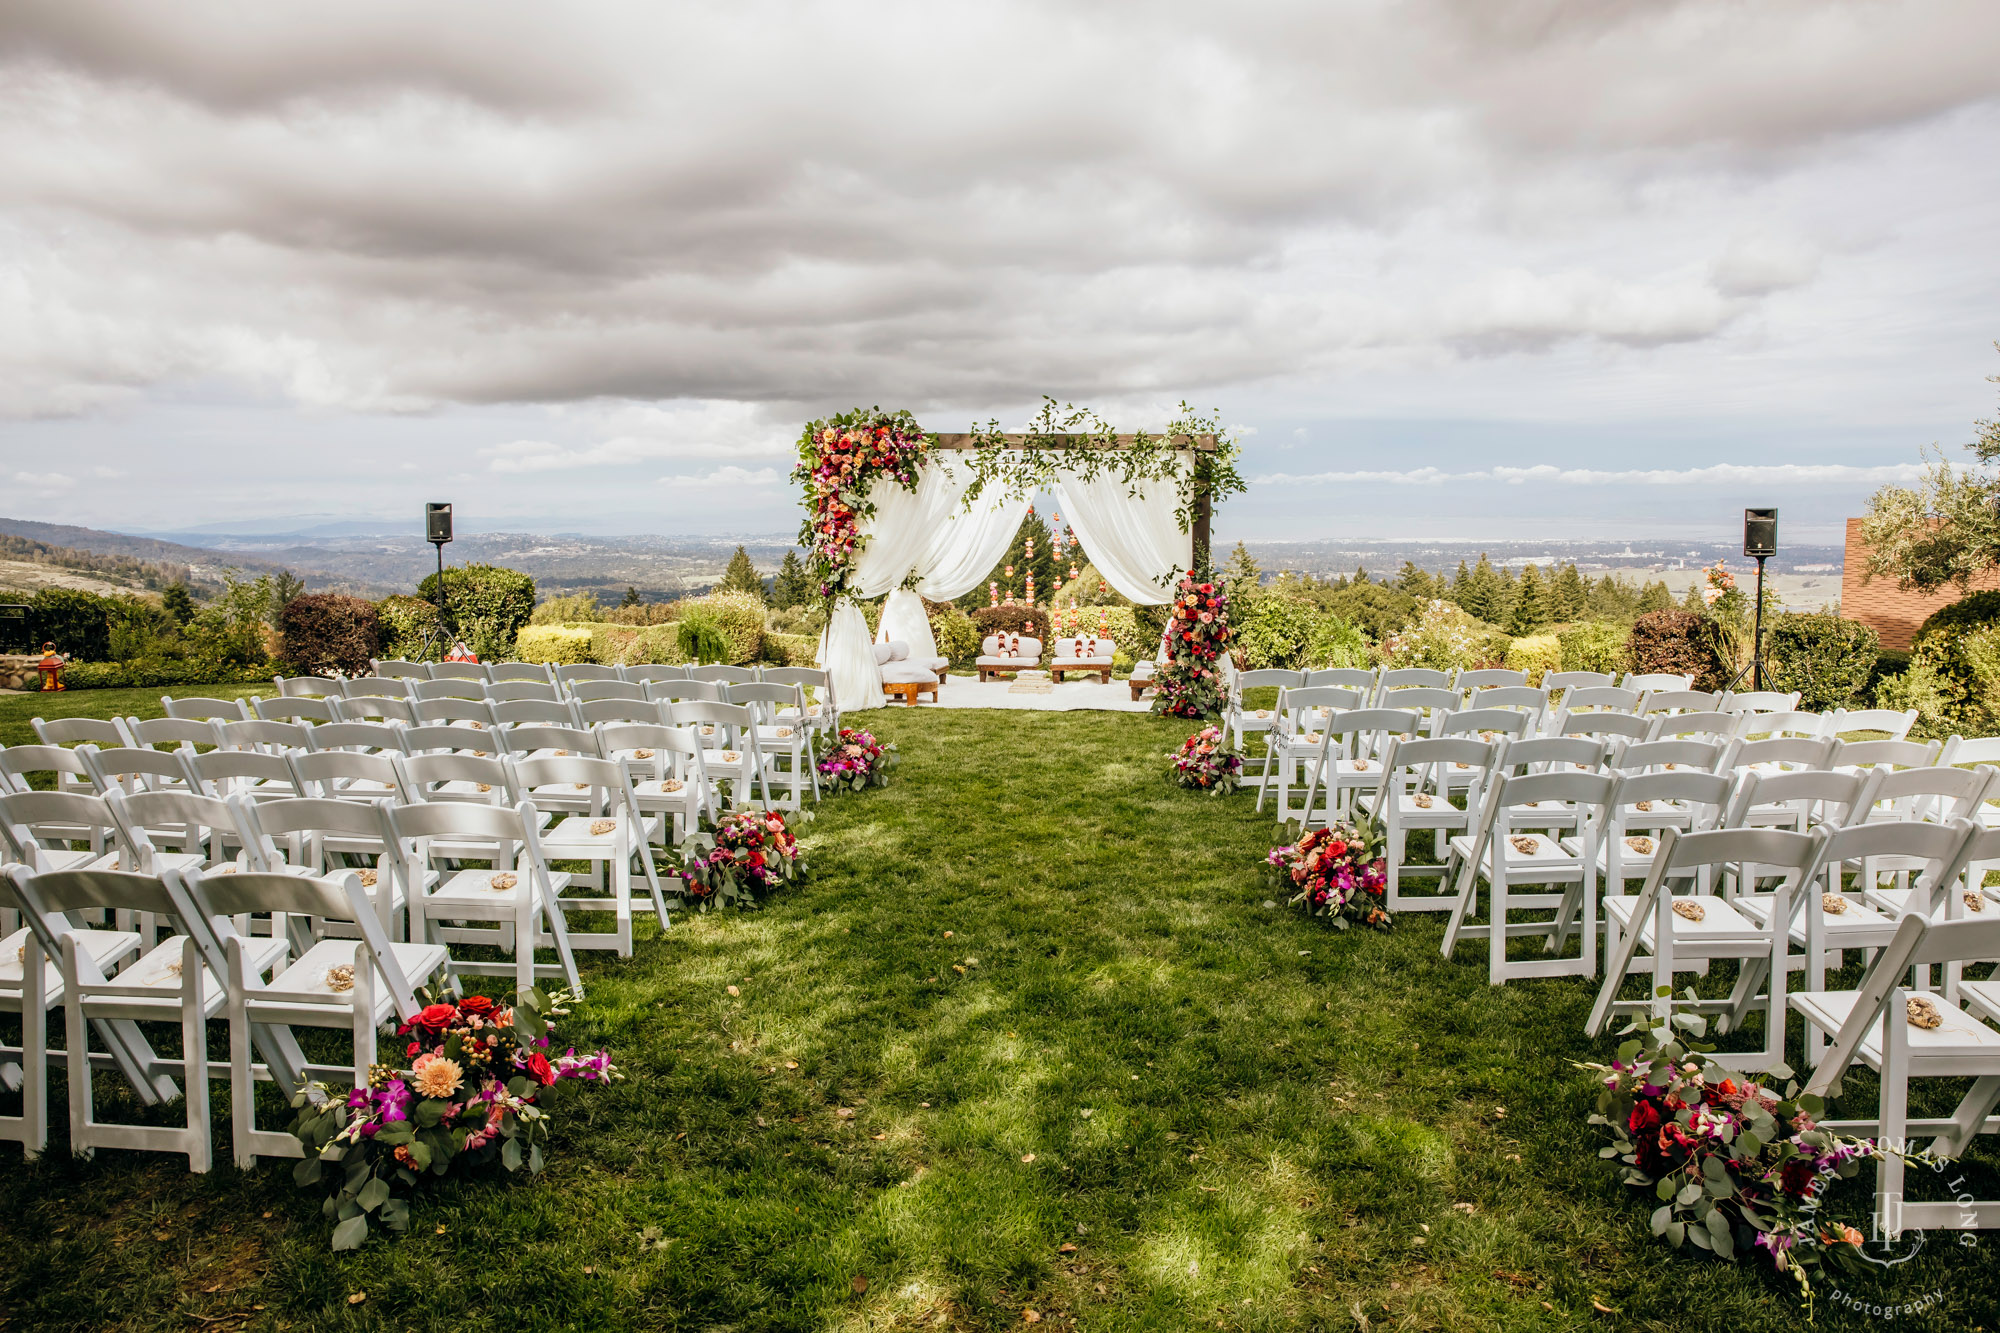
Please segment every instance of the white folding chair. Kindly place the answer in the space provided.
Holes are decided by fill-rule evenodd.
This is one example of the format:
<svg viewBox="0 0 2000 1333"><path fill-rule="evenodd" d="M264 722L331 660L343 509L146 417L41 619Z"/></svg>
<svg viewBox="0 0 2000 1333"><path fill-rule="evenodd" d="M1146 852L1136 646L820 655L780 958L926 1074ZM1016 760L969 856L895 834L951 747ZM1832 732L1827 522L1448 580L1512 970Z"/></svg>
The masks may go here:
<svg viewBox="0 0 2000 1333"><path fill-rule="evenodd" d="M1379 790L1383 776L1382 758L1392 737L1416 737L1424 724L1419 714L1411 710L1379 707L1338 712L1329 717L1316 752L1305 761L1307 788L1305 800L1297 815L1305 827L1351 817L1360 805L1366 805L1365 794ZM1282 771L1277 815L1284 823L1293 818ZM1323 805L1318 798L1321 791L1326 795Z"/></svg>
<svg viewBox="0 0 2000 1333"><path fill-rule="evenodd" d="M1246 690L1275 688L1281 692L1305 687L1304 673L1296 670L1268 668L1240 672L1235 675L1223 713L1223 729L1228 742L1245 752L1244 776L1256 776L1260 790L1275 779L1275 756L1268 742L1271 734L1276 728L1276 709L1268 707L1245 711L1243 696ZM1250 754L1250 738L1253 734L1267 741L1263 754Z"/></svg>
<svg viewBox="0 0 2000 1333"><path fill-rule="evenodd" d="M166 717L181 720L230 722L250 719L252 715L247 705L242 700L226 700L210 697L176 698L164 695L161 700Z"/></svg>
<svg viewBox="0 0 2000 1333"><path fill-rule="evenodd" d="M802 687L795 684L757 682L727 685L728 703L749 706L757 716L757 748L771 767L772 775L790 781L778 803L789 810L802 808L805 786L810 785L815 802L821 798L811 729L801 722L806 707Z"/></svg>
<svg viewBox="0 0 2000 1333"><path fill-rule="evenodd" d="M659 822L642 814L633 786L631 771L626 762L580 756L509 759L517 785L540 809L545 791L564 789L585 801L579 812L560 818L539 834L542 853L552 860L580 860L589 864L595 896L558 899L565 911L608 911L614 914L615 928L609 932L569 931L572 947L615 949L622 958L633 954L632 869L635 861L644 874L662 930L669 926L666 904L652 856L652 844L659 839Z"/></svg>
<svg viewBox="0 0 2000 1333"><path fill-rule="evenodd" d="M1882 732L1889 741L1904 741L1918 717L1917 709L1901 711L1877 709L1854 710L1837 709L1827 717L1827 735L1838 737L1858 732Z"/></svg>
<svg viewBox="0 0 2000 1333"><path fill-rule="evenodd" d="M1374 807L1374 819L1383 827L1385 848L1386 906L1391 912L1449 910L1455 901L1443 879L1445 842L1450 835L1468 832L1477 816L1484 787L1490 780L1502 742L1460 736L1443 738L1391 739L1383 758L1384 777ZM1408 835L1424 830L1432 834L1437 864L1413 864L1409 862ZM1414 894L1403 891L1405 879L1436 879L1437 892ZM1452 804L1453 789L1465 791L1465 809ZM1460 779L1455 788L1445 783L1446 770Z"/></svg>
<svg viewBox="0 0 2000 1333"><path fill-rule="evenodd" d="M760 748L755 715L750 706L687 700L667 705L670 724L694 729L704 748L703 763L711 782L730 782L730 806L746 805L754 800L768 810L771 804L769 771Z"/></svg>
<svg viewBox="0 0 2000 1333"><path fill-rule="evenodd" d="M1490 985L1522 978L1595 974L1597 927L1596 871L1599 843L1621 779L1609 774L1568 771L1524 775L1499 774L1484 795L1475 832L1450 839L1451 863L1459 869L1455 898L1440 952L1450 959L1460 939L1487 941ZM1511 939L1541 937L1545 957L1518 960L1510 952ZM1488 887L1486 921L1478 924L1478 884L1483 877ZM1580 952L1566 958L1559 951L1572 930L1580 937ZM1560 813L1575 836L1562 839L1550 817ZM1520 892L1527 886L1538 886L1539 892ZM1537 914L1520 921L1516 913Z"/></svg>
<svg viewBox="0 0 2000 1333"><path fill-rule="evenodd" d="M1303 783L1303 766L1314 758L1323 739L1325 723L1335 714L1364 706L1368 696L1355 688L1334 686L1281 687L1274 708L1246 711L1246 721L1254 725L1267 725L1266 744L1272 767L1259 777L1256 809L1261 812L1266 791L1276 790L1281 812L1287 806L1289 788Z"/></svg>
<svg viewBox="0 0 2000 1333"><path fill-rule="evenodd" d="M1666 673L1628 673L1624 678L1616 682L1621 688L1643 694L1661 691L1679 691L1692 689L1694 677L1690 674Z"/></svg>
<svg viewBox="0 0 2000 1333"><path fill-rule="evenodd" d="M1797 691L1786 692L1772 691L1749 691L1727 695L1722 706L1725 710L1742 713L1790 715L1797 709L1801 694ZM1763 724L1763 718L1757 718L1750 724L1754 726Z"/></svg>
<svg viewBox="0 0 2000 1333"><path fill-rule="evenodd" d="M1711 1058L1727 1069L1768 1071L1784 1061L1791 897L1806 890L1826 832L1798 833L1785 830L1732 828L1685 833L1670 828L1661 831L1652 870L1638 896L1605 900L1607 923L1605 974L1585 1029L1591 1037L1601 1033L1612 1015L1648 1011L1665 1018L1676 975L1706 972L1713 961L1734 959L1740 968L1730 997L1692 1002L1696 1011L1718 1015L1717 1032L1737 1031L1749 1012L1761 1008L1765 1018L1762 1047L1750 1052L1716 1052ZM1771 880L1762 922L1746 915L1729 898L1699 890L1726 877L1735 880L1740 898ZM1652 996L1645 1000L1619 1000L1618 993L1632 973L1650 974ZM1691 885L1695 892L1675 894L1675 884Z"/></svg>
<svg viewBox="0 0 2000 1333"><path fill-rule="evenodd" d="M245 843L245 863L252 871L324 879L340 871L354 869L386 933L393 939L409 938L402 920L424 888L424 868L408 863L384 818L385 801L365 802L314 797L253 803L238 797L234 804Z"/></svg>
<svg viewBox="0 0 2000 1333"><path fill-rule="evenodd" d="M469 677L459 676L419 679L412 682L411 689L412 697L419 702L453 699L464 701L486 701L488 685L483 675Z"/></svg>
<svg viewBox="0 0 2000 1333"><path fill-rule="evenodd" d="M335 720L330 700L322 697L282 696L274 699L258 699L253 701L253 709L259 719L272 722L294 722L302 724L316 724L331 723Z"/></svg>
<svg viewBox="0 0 2000 1333"><path fill-rule="evenodd" d="M496 684L526 681L531 682L553 683L553 678L548 666L541 664L518 662L493 663L489 669L489 679Z"/></svg>
<svg viewBox="0 0 2000 1333"><path fill-rule="evenodd" d="M1470 695L1482 690L1492 688L1527 687L1529 683L1528 672L1503 668L1480 668L1476 669L1460 669L1453 678L1452 687L1462 694Z"/></svg>
<svg viewBox="0 0 2000 1333"><path fill-rule="evenodd" d="M676 845L698 827L702 814L719 817L720 807L703 765L704 752L698 735L692 729L653 723L607 723L599 728L599 741L606 758L626 763L632 774L635 799L643 814L660 816L659 837Z"/></svg>

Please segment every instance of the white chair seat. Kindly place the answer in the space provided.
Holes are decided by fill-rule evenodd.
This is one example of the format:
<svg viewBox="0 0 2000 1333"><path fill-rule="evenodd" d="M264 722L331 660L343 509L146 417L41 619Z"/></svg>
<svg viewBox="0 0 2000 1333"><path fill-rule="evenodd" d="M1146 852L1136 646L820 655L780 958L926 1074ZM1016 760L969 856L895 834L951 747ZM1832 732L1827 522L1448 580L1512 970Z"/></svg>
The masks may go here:
<svg viewBox="0 0 2000 1333"><path fill-rule="evenodd" d="M905 659L883 664L880 669L882 680L886 683L935 685L936 681L936 670L922 663Z"/></svg>
<svg viewBox="0 0 2000 1333"><path fill-rule="evenodd" d="M1004 669L1032 669L1040 666L1040 658L1017 658L981 655L976 660L975 666Z"/></svg>
<svg viewBox="0 0 2000 1333"><path fill-rule="evenodd" d="M336 967L355 968L359 941L328 939L316 943L268 984L271 990L324 995L331 999L344 1000L352 991L336 991L329 980L328 973ZM443 945L423 943L391 943L390 950L403 975L418 985L448 964L448 953ZM385 988L377 987L376 1008L378 1020L394 1013L395 999Z"/></svg>
<svg viewBox="0 0 2000 1333"><path fill-rule="evenodd" d="M804 729L796 725L778 725L776 726L761 726L755 729L760 743L769 743L777 746L798 748L803 746L805 741Z"/></svg>
<svg viewBox="0 0 2000 1333"><path fill-rule="evenodd" d="M1674 901L1693 901L1703 908L1703 920L1691 920L1676 914L1674 918L1675 939L1688 941L1697 946L1704 940L1760 936L1760 926L1737 910L1730 901L1713 895L1676 895ZM1605 915L1616 922L1621 932L1631 929L1633 916L1639 901L1638 896L1610 895L1601 900ZM1655 934L1656 922L1649 913L1639 927L1640 940L1650 951Z"/></svg>
<svg viewBox="0 0 2000 1333"><path fill-rule="evenodd" d="M1396 802L1399 822L1408 827L1422 827L1467 826L1472 816L1470 812L1454 807L1441 795L1428 795L1429 806L1417 803L1417 793L1403 791L1396 794Z"/></svg>
<svg viewBox="0 0 2000 1333"><path fill-rule="evenodd" d="M1864 891L1864 897L1871 906L1893 921L1911 910L1913 889L1894 889L1872 888ZM1996 903L1991 893L1981 892L1980 898L1984 905L1980 912L1973 911L1962 901L1957 905L1958 915L1963 918L1976 918L1987 913L2000 912L2000 903ZM1932 912L1930 919L1936 923L1951 919L1952 904L1945 902ZM1954 892L1963 893L1964 889L1954 889Z"/></svg>
<svg viewBox="0 0 2000 1333"><path fill-rule="evenodd" d="M636 795L644 797L682 797L693 798L695 790L693 785L681 779L660 778L634 782L634 790Z"/></svg>
<svg viewBox="0 0 2000 1333"><path fill-rule="evenodd" d="M1543 835L1531 833L1497 834L1496 836L1532 838L1535 844L1533 851L1524 851L1510 843L1505 853L1508 865L1555 864L1575 864L1576 856L1556 840ZM1451 838L1447 845L1450 851L1462 860L1471 858L1474 853L1474 838L1468 835Z"/></svg>
<svg viewBox="0 0 2000 1333"><path fill-rule="evenodd" d="M100 1017L161 1018L180 1014L179 991L183 981L181 971L186 937L176 936L165 939L122 971L111 982L120 986L155 988L164 993L158 998L117 996L86 1001L87 1013ZM283 960L288 948L284 940L267 937L250 937L243 942L247 969L260 975ZM224 986L207 968L203 968L204 1011L212 1017L228 1000Z"/></svg>
<svg viewBox="0 0 2000 1333"><path fill-rule="evenodd" d="M1928 1059L1978 1058L1991 1059L2000 1055L2000 1033L1955 1006L1942 995L1928 994L1943 1022L1932 1030L1904 1024L1911 1053L1916 1062ZM1789 1003L1824 1033L1840 1032L1857 999L1856 991L1808 991L1791 994ZM1857 1054L1868 1064L1879 1069L1883 1052L1883 1026L1878 1021L1862 1039Z"/></svg>
<svg viewBox="0 0 2000 1333"><path fill-rule="evenodd" d="M614 828L600 834L591 832L593 823L609 821L625 824L631 830L629 822L617 816L603 816L596 819L586 816L573 816L564 819L542 834L541 839L545 854L552 859L607 857L613 855L618 829ZM657 819L643 819L637 829L641 836L633 840L631 845L635 847L642 841L649 841L658 831Z"/></svg>
<svg viewBox="0 0 2000 1333"><path fill-rule="evenodd" d="M83 953L93 959L100 971L109 974L119 959L138 952L141 946L140 936L135 932L81 929L71 932ZM24 927L0 940L0 1008L18 1013L25 976L25 948L30 932ZM44 973L47 983L46 1002L53 1005L62 994L61 972L58 959L50 958Z"/></svg>
<svg viewBox="0 0 2000 1333"><path fill-rule="evenodd" d="M1057 667L1084 669L1109 669L1113 663L1113 658L1107 656L1096 658L1056 658L1052 664Z"/></svg>
<svg viewBox="0 0 2000 1333"><path fill-rule="evenodd" d="M535 892L530 871L498 871L479 869L458 871L425 898L432 905L447 900L455 904L480 903L512 905ZM550 881L555 891L559 892L568 886L572 876L563 872L550 872ZM515 883L505 889L496 889L491 882L493 876L502 873L515 875Z"/></svg>

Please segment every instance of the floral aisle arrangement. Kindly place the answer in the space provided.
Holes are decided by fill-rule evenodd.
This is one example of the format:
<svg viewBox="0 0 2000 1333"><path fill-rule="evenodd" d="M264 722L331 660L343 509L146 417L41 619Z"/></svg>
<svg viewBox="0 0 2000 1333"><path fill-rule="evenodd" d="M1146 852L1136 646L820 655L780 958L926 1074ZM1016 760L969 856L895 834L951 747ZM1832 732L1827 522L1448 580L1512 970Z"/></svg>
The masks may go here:
<svg viewBox="0 0 2000 1333"><path fill-rule="evenodd" d="M869 786L887 786L887 771L898 763L897 749L893 743L880 742L869 731L842 727L836 744L818 764L819 773L836 790L861 791Z"/></svg>
<svg viewBox="0 0 2000 1333"><path fill-rule="evenodd" d="M1697 1012L1677 1011L1669 1018L1646 1015L1627 1025L1614 1062L1581 1066L1601 1074L1603 1088L1590 1119L1611 1141L1600 1155L1622 1162L1622 1182L1655 1198L1650 1230L1677 1248L1688 1245L1728 1258L1760 1251L1811 1296L1811 1276L1833 1265L1850 1272L1863 1271L1861 1231L1822 1215L1823 1193L1834 1181L1851 1177L1880 1152L1874 1143L1819 1130L1814 1120L1823 1109L1819 1098L1799 1092L1788 1067L1776 1066L1769 1076L1787 1080L1783 1096L1713 1062L1700 1042L1706 1022Z"/></svg>
<svg viewBox="0 0 2000 1333"><path fill-rule="evenodd" d="M297 1113L291 1129L305 1152L293 1175L299 1184L332 1183L323 1211L334 1223L332 1249L349 1251L363 1244L373 1220L399 1233L409 1226L409 1195L424 1177L476 1170L497 1160L507 1171L541 1171L549 1132L549 1108L562 1082L607 1083L622 1077L603 1050L581 1057L572 1049L551 1059L555 1021L575 998L567 992L519 991L505 1004L477 995L428 1005L397 1031L408 1039L405 1065L375 1065L365 1085L342 1094L323 1083L308 1083L291 1101Z"/></svg>
<svg viewBox="0 0 2000 1333"><path fill-rule="evenodd" d="M1215 725L1209 725L1186 739L1177 750L1167 756L1170 762L1169 775L1179 787L1205 791L1212 795L1226 795L1234 792L1240 784L1243 754L1231 746L1224 731Z"/></svg>
<svg viewBox="0 0 2000 1333"><path fill-rule="evenodd" d="M1385 930L1391 928L1392 918L1385 905L1386 865L1376 844L1378 835L1374 830L1345 823L1304 832L1296 843L1272 849L1265 861L1277 884L1294 892L1290 903L1311 915L1329 917L1341 930L1353 923Z"/></svg>
<svg viewBox="0 0 2000 1333"><path fill-rule="evenodd" d="M782 813L776 811L742 810L724 814L711 830L694 831L680 846L680 860L686 895L701 906L737 904L752 905L779 886L800 880L808 868L795 834ZM800 811L796 817L802 822L811 818L810 812Z"/></svg>
<svg viewBox="0 0 2000 1333"><path fill-rule="evenodd" d="M1164 658L1156 674L1157 688L1152 711L1169 717L1212 718L1221 715L1225 702L1219 660L1233 635L1228 620L1229 596L1212 582L1200 582L1191 570L1178 583L1165 635Z"/></svg>
<svg viewBox="0 0 2000 1333"><path fill-rule="evenodd" d="M850 572L861 547L860 526L876 509L869 497L872 486L884 477L907 490L914 490L929 438L907 411L887 413L878 408L850 412L808 423L801 437L793 479L804 487L807 513L798 540L809 553L809 569L822 597L834 598L846 592Z"/></svg>

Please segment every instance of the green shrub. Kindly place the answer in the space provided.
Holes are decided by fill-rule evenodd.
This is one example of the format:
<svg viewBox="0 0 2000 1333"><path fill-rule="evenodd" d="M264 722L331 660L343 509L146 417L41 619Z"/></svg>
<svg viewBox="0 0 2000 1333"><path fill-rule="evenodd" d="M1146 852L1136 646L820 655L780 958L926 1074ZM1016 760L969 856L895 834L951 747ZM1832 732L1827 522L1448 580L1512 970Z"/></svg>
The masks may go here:
<svg viewBox="0 0 2000 1333"><path fill-rule="evenodd" d="M1587 621L1565 628L1558 636L1561 652L1560 671L1587 671L1618 675L1627 669L1625 650L1629 631L1622 627L1599 621Z"/></svg>
<svg viewBox="0 0 2000 1333"><path fill-rule="evenodd" d="M936 604L929 617L930 625L939 655L946 657L953 665L970 667L978 655L982 635L971 617L954 604ZM812 636L806 636L809 642L817 642Z"/></svg>
<svg viewBox="0 0 2000 1333"><path fill-rule="evenodd" d="M573 664L591 662L592 636L588 629L565 626L530 626L520 630L516 637L514 659L525 662L547 664Z"/></svg>
<svg viewBox="0 0 2000 1333"><path fill-rule="evenodd" d="M30 601L31 638L37 650L42 642L54 642L57 651L73 659L100 660L110 656L110 622L115 606L113 600L85 591L62 588L43 588Z"/></svg>
<svg viewBox="0 0 2000 1333"><path fill-rule="evenodd" d="M1336 615L1323 613L1316 619L1312 636L1300 665L1309 670L1333 668L1368 668L1374 664L1374 654L1361 628Z"/></svg>
<svg viewBox="0 0 2000 1333"><path fill-rule="evenodd" d="M278 613L282 660L298 675L365 674L381 648L382 626L376 606L366 600L337 594L306 594L290 600Z"/></svg>
<svg viewBox="0 0 2000 1333"><path fill-rule="evenodd" d="M1527 673L1530 684L1539 686L1546 674L1563 669L1563 652L1560 637L1554 634L1540 634L1513 639L1505 652L1504 663L1507 668Z"/></svg>
<svg viewBox="0 0 2000 1333"><path fill-rule="evenodd" d="M437 608L433 603L408 595L394 595L375 604L382 631L380 656L386 659L418 661L440 659L449 645L442 639Z"/></svg>
<svg viewBox="0 0 2000 1333"><path fill-rule="evenodd" d="M1876 689L1874 700L1877 707L1901 711L1915 708L1919 718L1911 730L1913 735L1927 739L1942 739L1953 732L1952 720L1961 710L1946 688L1946 683L1929 661L1913 656L1904 670L1883 677Z"/></svg>
<svg viewBox="0 0 2000 1333"><path fill-rule="evenodd" d="M1052 639L1049 633L1050 615L1047 609L1017 606L981 607L970 614L980 638L1001 632L1029 634L1048 643ZM1032 631L1026 627L1032 624Z"/></svg>
<svg viewBox="0 0 2000 1333"><path fill-rule="evenodd" d="M1122 648L1130 648L1140 640L1141 634L1131 606L1115 606L1100 603L1077 608L1078 626L1084 634L1100 632ZM1050 618L1050 633L1046 636L1052 645L1054 638L1071 636L1066 611L1063 619Z"/></svg>
<svg viewBox="0 0 2000 1333"><path fill-rule="evenodd" d="M274 676L284 673L281 664L273 662L231 664L204 658L158 658L121 662L75 662L64 669L62 681L70 689L156 688L240 684L271 684Z"/></svg>
<svg viewBox="0 0 2000 1333"><path fill-rule="evenodd" d="M690 653L689 660L747 665L759 660L764 632L765 609L761 600L744 593L712 593L682 603L679 638L682 649ZM718 646L707 649L712 655L694 656L691 650L692 636L699 636L704 632L713 635Z"/></svg>
<svg viewBox="0 0 2000 1333"><path fill-rule="evenodd" d="M472 564L444 570L446 622L484 662L506 661L515 653L515 636L528 622L535 605L534 579L518 571L490 565ZM434 572L419 584L419 595L435 603L438 595L438 577Z"/></svg>
<svg viewBox="0 0 2000 1333"><path fill-rule="evenodd" d="M817 653L817 640L814 636L775 634L767 634L764 638L764 660L771 665L810 667L814 665Z"/></svg>
<svg viewBox="0 0 2000 1333"><path fill-rule="evenodd" d="M1383 642L1384 654L1393 667L1425 667L1440 670L1471 667L1491 656L1490 630L1480 621L1444 600L1433 600L1422 605L1417 617Z"/></svg>
<svg viewBox="0 0 2000 1333"><path fill-rule="evenodd" d="M586 623L599 621L603 618L595 592L584 591L575 594L550 596L534 607L529 620L532 625Z"/></svg>
<svg viewBox="0 0 2000 1333"><path fill-rule="evenodd" d="M1729 677L1722 658L1715 626L1707 617L1687 610L1672 608L1643 614L1636 619L1627 642L1627 657L1633 673L1668 673L1692 675L1694 689L1715 690L1723 688Z"/></svg>
<svg viewBox="0 0 2000 1333"><path fill-rule="evenodd" d="M1271 668L1295 669L1302 666L1311 646L1319 617L1314 607L1306 602L1285 596L1265 595L1255 599L1245 614L1231 618L1236 634L1232 642L1232 650L1240 667L1247 670Z"/></svg>
<svg viewBox="0 0 2000 1333"><path fill-rule="evenodd" d="M1879 637L1871 627L1827 612L1810 613L1782 613L1773 618L1766 640L1767 676L1772 689L1800 692L1800 709L1819 712L1852 704L1873 673L1879 652Z"/></svg>
<svg viewBox="0 0 2000 1333"><path fill-rule="evenodd" d="M729 653L728 646L715 624L707 617L690 614L677 623L677 649L686 662L705 664L724 662Z"/></svg>

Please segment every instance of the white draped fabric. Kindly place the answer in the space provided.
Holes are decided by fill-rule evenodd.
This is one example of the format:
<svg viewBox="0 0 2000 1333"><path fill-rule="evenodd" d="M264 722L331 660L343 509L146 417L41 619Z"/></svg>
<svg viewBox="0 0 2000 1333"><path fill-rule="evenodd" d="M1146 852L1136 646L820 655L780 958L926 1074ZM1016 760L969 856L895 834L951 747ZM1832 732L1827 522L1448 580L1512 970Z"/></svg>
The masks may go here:
<svg viewBox="0 0 2000 1333"><path fill-rule="evenodd" d="M1128 482L1106 472L1088 480L1065 468L1055 489L1058 500L1086 550L1093 565L1121 595L1138 604L1156 605L1170 602L1177 576L1192 565L1192 535L1179 524L1176 513L1182 501L1177 478Z"/></svg>
<svg viewBox="0 0 2000 1333"><path fill-rule="evenodd" d="M1029 503L1027 495L1008 495L1005 487L989 484L967 509L962 500L971 480L969 469L952 459L935 457L920 470L918 488L911 492L891 483L877 485L870 493L877 511L860 529L865 541L849 581L853 596L870 598L889 593L882 620L882 642L899 638L911 643L911 657L936 657L936 649L920 599L899 586L914 572L918 593L936 600L949 600L972 590L1004 553ZM883 707L881 675L870 644L865 617L851 599L839 601L819 644L818 664L827 671L842 712Z"/></svg>
<svg viewBox="0 0 2000 1333"><path fill-rule="evenodd" d="M876 643L888 643L900 640L908 645L910 659L922 662L934 661L938 656L935 641L921 597L906 589L898 588L890 592L882 611L876 636Z"/></svg>

